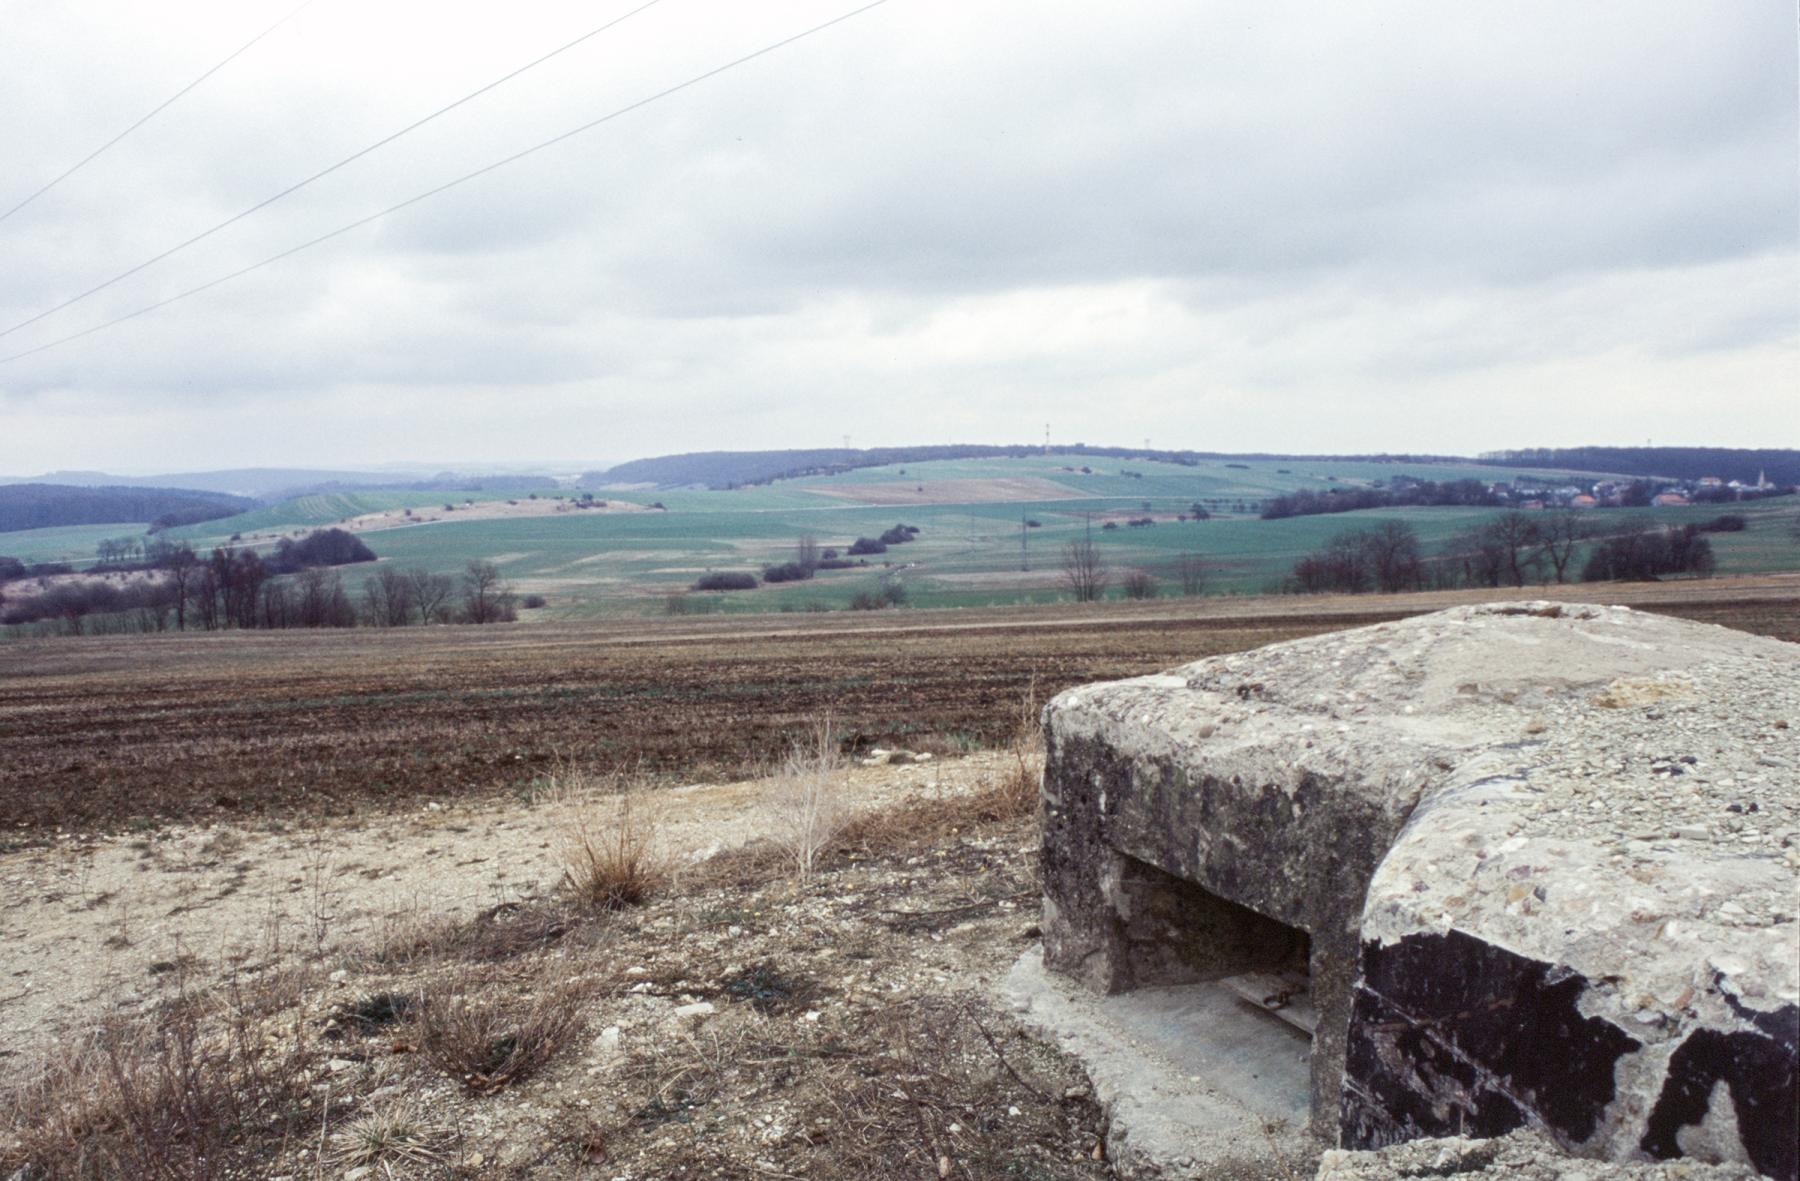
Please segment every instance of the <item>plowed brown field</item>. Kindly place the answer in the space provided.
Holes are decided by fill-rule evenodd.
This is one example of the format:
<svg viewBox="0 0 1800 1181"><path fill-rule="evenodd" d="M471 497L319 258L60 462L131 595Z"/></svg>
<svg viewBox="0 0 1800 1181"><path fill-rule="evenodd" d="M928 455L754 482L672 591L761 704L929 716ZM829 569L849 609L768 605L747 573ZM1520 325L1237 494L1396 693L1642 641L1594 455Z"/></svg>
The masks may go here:
<svg viewBox="0 0 1800 1181"><path fill-rule="evenodd" d="M1076 683L1145 673L1209 655L1503 595L1488 593L1328 599L1194 600L1056 608L952 611L312 633L228 633L0 642L0 837L36 837L53 830L113 829L143 821L358 812L439 799L520 792L559 758L694 779L746 775L782 753L789 738L827 711L858 746L895 743L941 749L994 741L1015 723L1022 695L1034 678L1041 698ZM1800 582L1762 579L1635 588L1561 589L1561 597L1612 600L1800 641Z"/></svg>

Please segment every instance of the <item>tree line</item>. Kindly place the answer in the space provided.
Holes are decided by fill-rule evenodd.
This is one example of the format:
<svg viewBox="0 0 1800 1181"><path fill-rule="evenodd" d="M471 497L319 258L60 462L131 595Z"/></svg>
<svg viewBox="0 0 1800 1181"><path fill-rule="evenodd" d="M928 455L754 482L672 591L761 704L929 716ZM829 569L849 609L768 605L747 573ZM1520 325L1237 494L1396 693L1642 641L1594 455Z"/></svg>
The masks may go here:
<svg viewBox="0 0 1800 1181"><path fill-rule="evenodd" d="M1283 588L1297 593L1394 593L1412 590L1516 586L1545 581L1645 581L1672 575L1711 575L1716 563L1707 533L1742 530L1744 518L1729 514L1704 523L1597 534L1577 510L1544 513L1504 512L1461 533L1435 554L1426 555L1414 530L1405 522L1387 521L1333 535L1324 545L1297 560ZM1574 559L1584 546L1587 554L1577 570Z"/></svg>
<svg viewBox="0 0 1800 1181"><path fill-rule="evenodd" d="M1475 478L1440 482L1417 481L1395 489L1358 488L1302 489L1264 500L1260 516L1266 520L1401 506L1493 506L1501 502L1487 485Z"/></svg>
<svg viewBox="0 0 1800 1181"><path fill-rule="evenodd" d="M0 625L53 625L68 633L137 631L384 627L464 622L481 624L516 620L519 598L492 561L470 560L458 578L417 568L381 567L354 588L346 585L340 567L377 560L362 540L343 530L329 528L300 539L283 539L266 557L250 549L215 548L205 556L182 544L124 545L136 539L112 539L99 545L101 577L54 581L41 577L34 593L20 594L13 582L0 586ZM0 558L0 574L19 564Z"/></svg>

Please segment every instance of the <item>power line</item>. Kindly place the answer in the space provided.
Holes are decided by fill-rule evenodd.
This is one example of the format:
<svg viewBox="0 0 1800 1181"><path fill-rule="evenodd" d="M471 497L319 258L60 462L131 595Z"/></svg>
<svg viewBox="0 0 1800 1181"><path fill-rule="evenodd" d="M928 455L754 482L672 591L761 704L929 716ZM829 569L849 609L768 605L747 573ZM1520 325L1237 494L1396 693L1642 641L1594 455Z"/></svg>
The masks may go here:
<svg viewBox="0 0 1800 1181"><path fill-rule="evenodd" d="M793 44L885 4L889 0L874 0L857 8L709 70L611 112L596 119L388 207L244 267L131 312L27 350L1 357L0 364L12 362L102 331L196 295L318 245L508 165L766 55Z"/></svg>
<svg viewBox="0 0 1800 1181"><path fill-rule="evenodd" d="M234 215L117 275L29 318L0 331L2 338L104 290L197 243L425 125L476 98L610 29L661 1L647 0L637 7L436 110L427 115Z"/></svg>
<svg viewBox="0 0 1800 1181"><path fill-rule="evenodd" d="M0 215L1 223L71 176L205 81L214 74L310 5L314 0L306 0L196 78L142 117L60 174Z"/></svg>

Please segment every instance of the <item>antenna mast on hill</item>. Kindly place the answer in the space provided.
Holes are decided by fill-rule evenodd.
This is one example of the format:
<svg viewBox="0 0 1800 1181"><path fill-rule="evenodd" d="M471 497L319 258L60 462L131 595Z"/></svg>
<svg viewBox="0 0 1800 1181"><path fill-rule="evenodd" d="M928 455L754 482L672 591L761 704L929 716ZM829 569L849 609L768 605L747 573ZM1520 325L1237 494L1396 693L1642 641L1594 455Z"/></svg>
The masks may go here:
<svg viewBox="0 0 1800 1181"><path fill-rule="evenodd" d="M1045 430L1044 453L1049 454L1051 449L1050 436L1050 423L1045 423Z"/></svg>
<svg viewBox="0 0 1800 1181"><path fill-rule="evenodd" d="M851 437L848 433L847 434L842 435L843 448L849 451L851 444Z"/></svg>

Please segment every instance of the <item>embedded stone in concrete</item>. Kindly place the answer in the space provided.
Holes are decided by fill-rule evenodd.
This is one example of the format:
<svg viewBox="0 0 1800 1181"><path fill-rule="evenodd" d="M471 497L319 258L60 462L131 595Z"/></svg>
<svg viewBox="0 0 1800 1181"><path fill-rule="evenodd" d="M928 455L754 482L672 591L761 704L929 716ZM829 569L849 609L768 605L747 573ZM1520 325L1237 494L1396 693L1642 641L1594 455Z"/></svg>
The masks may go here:
<svg viewBox="0 0 1800 1181"><path fill-rule="evenodd" d="M1742 1162L1783 1181L1795 1179L1796 1065L1800 1028L1796 869L1800 869L1800 646L1620 608L1534 602L1465 608L1201 662L1165 675L1069 690L1045 707L1045 963L1101 992L1303 967L1318 1020L1309 1073L1314 1130L1349 1147L1538 1127L1563 1149L1594 1157Z"/></svg>
<svg viewBox="0 0 1800 1181"><path fill-rule="evenodd" d="M1496 1139L1479 1140L1460 1137L1414 1141L1372 1151L1333 1150L1323 1155L1315 1181L1401 1181L1412 1178L1460 1178L1491 1181L1752 1181L1757 1175L1745 1165L1708 1165L1688 1160L1636 1164L1573 1159L1537 1133L1521 1131Z"/></svg>

